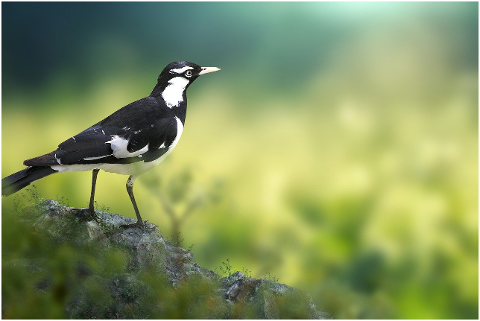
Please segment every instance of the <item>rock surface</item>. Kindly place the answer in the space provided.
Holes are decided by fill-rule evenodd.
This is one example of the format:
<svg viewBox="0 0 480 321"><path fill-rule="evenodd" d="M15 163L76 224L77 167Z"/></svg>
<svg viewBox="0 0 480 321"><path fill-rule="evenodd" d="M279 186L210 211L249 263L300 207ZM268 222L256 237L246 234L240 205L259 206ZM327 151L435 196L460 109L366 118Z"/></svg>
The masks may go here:
<svg viewBox="0 0 480 321"><path fill-rule="evenodd" d="M101 221L97 222L89 218L85 210L62 206L56 201L46 200L24 217L25 223L31 224L37 233L45 233L57 244L71 244L76 248L85 247L95 249L100 257L108 255L109 251L114 250L124 255L123 267L116 273L99 274L91 267L102 263L86 262L75 267L75 279L65 291L69 293L64 301L64 313L67 318L265 318L329 318L328 314L320 311L307 293L270 280L250 278L238 271L224 278L194 262L192 253L165 240L155 225L148 223L148 229L142 229L135 227L123 228L119 226L136 222L120 215L97 211ZM24 265L33 266L32 270L48 272L50 265L40 260L26 260L3 263L16 266ZM46 291L59 285L54 276L49 276L37 286L38 291Z"/></svg>

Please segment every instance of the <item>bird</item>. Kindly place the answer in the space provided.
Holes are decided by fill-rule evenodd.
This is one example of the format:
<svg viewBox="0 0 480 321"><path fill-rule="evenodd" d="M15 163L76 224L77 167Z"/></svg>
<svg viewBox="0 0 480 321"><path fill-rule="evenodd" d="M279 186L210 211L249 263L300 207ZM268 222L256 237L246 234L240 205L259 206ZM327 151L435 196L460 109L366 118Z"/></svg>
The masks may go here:
<svg viewBox="0 0 480 321"><path fill-rule="evenodd" d="M139 175L151 169L164 160L176 146L184 130L187 107L186 90L199 76L221 70L216 67L202 67L194 63L185 61L176 61L167 65L158 76L157 82L149 96L133 102L119 109L107 117L76 135L59 144L57 149L44 155L25 160L23 164L28 167L2 179L2 196L8 196L22 189L37 180L56 173L83 171L92 171L92 182L88 212L93 218L98 219L94 209L95 190L97 177L99 170L119 174L128 175L126 187L138 221L128 226L145 228L145 224L140 214L133 192L134 182Z"/></svg>

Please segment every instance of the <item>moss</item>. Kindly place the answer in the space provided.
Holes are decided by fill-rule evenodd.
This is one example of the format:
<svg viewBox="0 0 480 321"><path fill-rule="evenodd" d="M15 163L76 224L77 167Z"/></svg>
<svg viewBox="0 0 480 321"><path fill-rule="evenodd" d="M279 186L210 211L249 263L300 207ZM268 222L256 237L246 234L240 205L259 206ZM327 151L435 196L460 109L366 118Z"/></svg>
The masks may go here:
<svg viewBox="0 0 480 321"><path fill-rule="evenodd" d="M298 297L294 294L284 298L274 282L249 277L250 270L244 268L248 275L235 271L228 258L220 268L227 276L223 278L195 263L192 254L165 241L158 231L110 229L113 224L98 224L93 221L87 221L83 215L75 209L63 207L53 201L44 201L37 198L39 202L21 212L3 209L3 221L2 317L7 318L153 318L157 319L170 318L181 319L212 318L303 317L309 316L300 308L309 303L308 298ZM122 217L104 213L103 217L120 219L114 224L120 224ZM229 291L232 286L235 291Z"/></svg>

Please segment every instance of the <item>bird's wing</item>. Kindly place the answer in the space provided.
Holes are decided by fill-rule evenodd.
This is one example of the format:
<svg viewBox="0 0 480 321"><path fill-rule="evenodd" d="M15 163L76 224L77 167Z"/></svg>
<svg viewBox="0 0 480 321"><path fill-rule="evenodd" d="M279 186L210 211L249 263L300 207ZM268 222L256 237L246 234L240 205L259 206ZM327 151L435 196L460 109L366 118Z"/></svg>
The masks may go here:
<svg viewBox="0 0 480 321"><path fill-rule="evenodd" d="M167 152L169 147L175 139L177 134L177 121L175 117L167 117L156 119L149 119L147 123L144 121L141 128L133 126L139 124L133 119L126 119L120 128L118 122L113 126L107 122L103 121L70 138L59 145L57 150L51 153L25 161L24 164L28 166L39 166L85 164L110 163L117 163L124 164L142 161L152 161Z"/></svg>

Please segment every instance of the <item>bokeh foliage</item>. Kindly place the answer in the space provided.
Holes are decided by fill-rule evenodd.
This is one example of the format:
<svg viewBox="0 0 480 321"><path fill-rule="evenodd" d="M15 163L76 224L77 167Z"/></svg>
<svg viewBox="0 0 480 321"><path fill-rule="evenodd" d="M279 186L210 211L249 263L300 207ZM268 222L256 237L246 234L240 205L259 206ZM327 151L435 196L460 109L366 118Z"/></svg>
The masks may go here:
<svg viewBox="0 0 480 321"><path fill-rule="evenodd" d="M197 262L213 270L228 258L237 269L248 268L256 278L270 272L283 282L311 293L317 305L337 318L478 318L478 7L477 3L60 3L2 3L2 176L20 169L23 160L52 150L56 145L122 106L149 93L160 70L170 61L183 59L223 68L221 72L200 78L189 90L188 120L181 142L163 164L137 180L136 195L142 215L169 236L171 223L150 183L157 176L162 188L169 186L185 173L189 173L189 199L210 192L215 182L222 182L218 200L202 204L180 227L185 248L192 244ZM37 183L38 189L46 198L67 198L70 206L87 206L91 176L84 172L51 176ZM97 201L111 211L135 217L124 187L126 177L99 173ZM12 207L12 199L2 199L3 209ZM9 246L3 224L3 251Z"/></svg>

